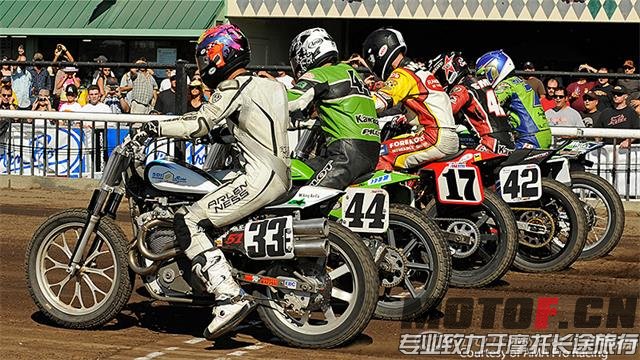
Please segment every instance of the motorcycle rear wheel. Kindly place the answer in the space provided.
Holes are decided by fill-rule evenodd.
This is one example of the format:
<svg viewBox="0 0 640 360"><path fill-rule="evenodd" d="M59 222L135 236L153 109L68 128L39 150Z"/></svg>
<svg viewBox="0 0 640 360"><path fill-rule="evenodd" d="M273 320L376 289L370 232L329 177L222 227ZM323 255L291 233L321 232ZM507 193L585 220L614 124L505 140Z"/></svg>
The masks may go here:
<svg viewBox="0 0 640 360"><path fill-rule="evenodd" d="M537 201L526 204L511 204L515 208L531 208L530 212L534 213L537 207L547 214L546 218L553 222L546 225L555 229L551 236L547 243L536 247L527 246L528 240L524 240L524 232L520 230L520 243L518 247L518 253L514 262L514 266L521 271L539 273L559 271L567 268L578 259L586 240L586 217L582 204L570 188L555 180L544 178L542 182L542 197ZM518 219L520 210L515 210Z"/></svg>
<svg viewBox="0 0 640 360"><path fill-rule="evenodd" d="M284 313L277 309L276 303L266 306L258 306L257 310L260 317L268 329L291 346L302 348L330 348L342 345L352 340L365 329L373 315L377 300L378 281L377 270L368 249L357 235L341 225L331 221L329 234L330 250L326 267L331 283L330 304L325 310L297 318L292 314ZM282 298L282 293L276 289L266 288L266 295L268 299Z"/></svg>
<svg viewBox="0 0 640 360"><path fill-rule="evenodd" d="M75 245L78 241L86 220L89 216L86 209L68 209L50 216L36 231L27 248L25 265L27 285L30 295L44 316L60 326L73 329L85 329L96 328L114 319L127 303L131 295L134 277L128 267L126 250L128 245L126 237L122 231L111 219L104 217L99 221L83 255L84 262L73 277L66 271ZM100 241L101 245L91 254L87 254L92 241Z"/></svg>
<svg viewBox="0 0 640 360"><path fill-rule="evenodd" d="M572 190L581 201L587 212L587 221L588 227L587 240L578 260L591 260L605 256L615 248L619 242L622 236L625 222L625 216L623 204L618 193L614 187L604 179L594 174L585 172L571 172ZM604 228L603 233L597 230ZM606 219L603 217L606 213Z"/></svg>

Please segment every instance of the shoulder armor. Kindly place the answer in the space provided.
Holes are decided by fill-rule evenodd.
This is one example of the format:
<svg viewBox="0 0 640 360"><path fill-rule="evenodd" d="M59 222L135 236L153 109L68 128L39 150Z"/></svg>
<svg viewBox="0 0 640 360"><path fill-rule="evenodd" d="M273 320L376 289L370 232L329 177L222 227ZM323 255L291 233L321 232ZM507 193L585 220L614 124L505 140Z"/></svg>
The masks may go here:
<svg viewBox="0 0 640 360"><path fill-rule="evenodd" d="M238 80L233 79L231 80L226 80L221 82L217 87L217 89L221 91L232 90L236 90L240 88L240 84Z"/></svg>

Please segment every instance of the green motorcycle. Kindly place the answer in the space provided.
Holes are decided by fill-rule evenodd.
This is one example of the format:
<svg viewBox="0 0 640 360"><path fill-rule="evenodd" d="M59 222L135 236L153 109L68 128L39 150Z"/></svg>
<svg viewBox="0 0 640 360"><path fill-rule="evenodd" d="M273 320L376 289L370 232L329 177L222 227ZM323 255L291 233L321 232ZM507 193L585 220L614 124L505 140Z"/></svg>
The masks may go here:
<svg viewBox="0 0 640 360"><path fill-rule="evenodd" d="M396 172L378 172L366 174L355 180L353 185L346 189L342 198L330 212L329 216L360 235L370 248L378 267L380 279L379 298L375 314L379 318L393 320L406 320L414 318L437 306L443 298L448 288L451 272L451 260L448 246L436 224L422 213L413 207L414 199L413 191L404 183L418 177L413 175ZM292 178L294 185L304 185L312 179L315 172L304 161L310 153L309 149L317 145L317 137L311 136L312 129L300 138L294 153L296 158L292 159ZM305 202L304 198L292 198L290 202Z"/></svg>

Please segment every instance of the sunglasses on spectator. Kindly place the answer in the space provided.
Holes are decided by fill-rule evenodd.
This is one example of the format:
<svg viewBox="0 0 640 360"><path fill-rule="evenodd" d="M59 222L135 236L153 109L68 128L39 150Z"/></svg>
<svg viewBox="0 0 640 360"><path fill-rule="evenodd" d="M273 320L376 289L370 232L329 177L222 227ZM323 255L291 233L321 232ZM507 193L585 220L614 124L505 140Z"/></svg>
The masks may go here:
<svg viewBox="0 0 640 360"><path fill-rule="evenodd" d="M200 89L200 86L189 86L189 89Z"/></svg>
<svg viewBox="0 0 640 360"><path fill-rule="evenodd" d="M613 96L618 96L620 97L626 94L621 93L612 93Z"/></svg>
<svg viewBox="0 0 640 360"><path fill-rule="evenodd" d="M550 97L553 97L551 98L558 99L562 99L566 97L566 95L554 95Z"/></svg>
<svg viewBox="0 0 640 360"><path fill-rule="evenodd" d="M549 86L547 86L547 89L553 90L557 89L557 87Z"/></svg>
<svg viewBox="0 0 640 360"><path fill-rule="evenodd" d="M9 94L2 94L1 96L5 98L9 98L13 95Z"/></svg>
<svg viewBox="0 0 640 360"><path fill-rule="evenodd" d="M39 100L37 101L43 102L48 100L49 99L45 97L41 97L37 99Z"/></svg>
<svg viewBox="0 0 640 360"><path fill-rule="evenodd" d="M628 70L634 69L634 67L628 66L623 66L623 69Z"/></svg>
<svg viewBox="0 0 640 360"><path fill-rule="evenodd" d="M585 102L589 101L593 101L596 99L588 98L583 98L584 103Z"/></svg>

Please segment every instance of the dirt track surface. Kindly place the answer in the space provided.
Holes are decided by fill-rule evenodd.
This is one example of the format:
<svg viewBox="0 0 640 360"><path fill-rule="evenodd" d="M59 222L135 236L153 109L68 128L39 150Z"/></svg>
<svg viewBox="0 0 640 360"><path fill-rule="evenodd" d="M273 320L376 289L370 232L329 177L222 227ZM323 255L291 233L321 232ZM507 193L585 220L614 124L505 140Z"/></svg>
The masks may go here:
<svg viewBox="0 0 640 360"><path fill-rule="evenodd" d="M521 333L638 333L640 329L640 304L630 315L627 311L626 321L633 325L624 329L619 322L615 328L606 328L605 320L596 328L574 328L573 323L576 300L582 297L603 297L603 310L589 310L589 315L606 315L611 298L620 297L638 298L640 286L640 213L636 210L627 210L627 224L623 239L617 248L606 258L589 262L578 262L567 271L550 274L527 274L510 271L501 283L490 288L473 290L450 289L440 310L445 311L446 305L454 303L457 298L474 298L472 326L462 329L447 328L441 313L435 312L430 315L439 324L413 324L411 329L405 329L409 324L372 320L365 332L353 343L340 349L324 350L304 350L287 348L270 334L255 317L247 319L234 336L213 343L201 338L201 331L210 319L210 309L177 307L160 302L153 302L135 291L123 313L113 322L96 331L80 331L63 329L52 326L37 309L27 291L24 270L24 259L26 247L35 229L50 215L65 208L87 206L91 191L55 191L38 189L34 190L0 190L0 344L3 359L221 359L251 358L270 359L294 358L353 359L412 358L399 352L400 335L404 333L416 334L425 331L437 331L443 333L473 333L477 334L500 333L514 334ZM478 305L481 298L501 298L503 304L518 298L532 299L536 304L540 297L555 297L559 298L557 316L550 318L548 330L537 330L531 325L523 329L503 329L504 307L498 305L493 329L481 328L482 307ZM431 355L430 359L462 359L458 356ZM609 356L609 358L639 359L640 349L635 356ZM129 235L130 224L119 220L119 224Z"/></svg>

